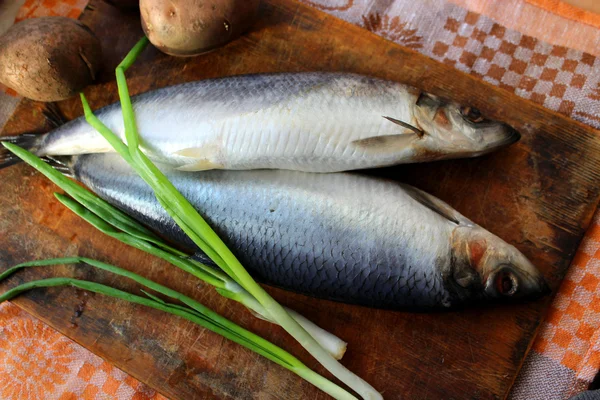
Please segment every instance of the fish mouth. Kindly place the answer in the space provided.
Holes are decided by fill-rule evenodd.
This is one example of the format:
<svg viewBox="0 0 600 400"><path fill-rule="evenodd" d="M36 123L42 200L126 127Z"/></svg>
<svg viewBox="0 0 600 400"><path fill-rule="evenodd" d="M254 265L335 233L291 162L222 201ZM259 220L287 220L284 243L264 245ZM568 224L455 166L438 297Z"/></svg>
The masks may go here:
<svg viewBox="0 0 600 400"><path fill-rule="evenodd" d="M517 130L506 124L490 124L489 126L483 129L490 130L487 132L482 132L483 135L488 137L487 143L483 147L481 154L485 154L510 145L520 140L522 135Z"/></svg>
<svg viewBox="0 0 600 400"><path fill-rule="evenodd" d="M501 147L508 146L520 140L521 139L521 135L517 130L506 124L501 124L500 128L502 132L501 134L501 138L489 144L489 148L496 148Z"/></svg>
<svg viewBox="0 0 600 400"><path fill-rule="evenodd" d="M508 125L504 125L505 128L507 132L507 137L505 140L505 145L509 145L514 143L520 140L521 138L521 134L515 129Z"/></svg>

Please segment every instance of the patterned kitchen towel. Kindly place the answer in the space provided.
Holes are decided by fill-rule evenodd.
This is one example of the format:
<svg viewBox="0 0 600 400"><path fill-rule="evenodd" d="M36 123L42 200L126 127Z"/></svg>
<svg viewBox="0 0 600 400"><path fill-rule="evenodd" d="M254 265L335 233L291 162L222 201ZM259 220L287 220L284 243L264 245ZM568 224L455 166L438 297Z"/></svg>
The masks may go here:
<svg viewBox="0 0 600 400"><path fill-rule="evenodd" d="M4 400L31 399L64 400L84 399L157 400L166 399L153 390L43 323L10 303L2 303L0 307L0 398Z"/></svg>
<svg viewBox="0 0 600 400"><path fill-rule="evenodd" d="M558 0L420 0L300 0L305 3L370 30L382 36L537 103L595 127L600 126L600 16L568 5ZM565 399L588 386L600 366L600 300L598 296L600 271L600 215L597 215L565 279L510 395L511 399ZM124 398L151 398L156 395L133 379L106 364L68 339L11 306L5 304L0 310L0 324L3 313L9 316L9 326L36 325L45 344L24 352L10 343L22 336L26 343L32 343L30 329L0 329L0 351L19 361L0 364L0 388L11 382L9 375L30 376L33 363L52 365L45 374L43 368L35 369L36 380L67 393L64 398L86 398L84 393L90 382L96 389L92 397ZM54 14L76 16L85 4L85 0L28 0L18 18ZM0 393L2 399L33 398L41 390L26 379L24 383ZM122 389L128 393L125 397L100 392L107 383L96 383L94 376L110 377L134 390ZM67 355L50 359L58 347L63 348ZM2 109L5 98L0 97L0 126L3 126ZM112 393L116 384L109 384Z"/></svg>
<svg viewBox="0 0 600 400"><path fill-rule="evenodd" d="M513 387L511 398L517 400L566 399L588 388L600 368L600 212L597 212L592 225L589 229L563 282L530 352Z"/></svg>
<svg viewBox="0 0 600 400"><path fill-rule="evenodd" d="M303 1L348 21L364 27L382 36L523 97L595 127L600 128L600 62L596 57L600 50L600 29L560 16L522 0L487 1L483 0L426 0L420 1L398 0L305 0Z"/></svg>

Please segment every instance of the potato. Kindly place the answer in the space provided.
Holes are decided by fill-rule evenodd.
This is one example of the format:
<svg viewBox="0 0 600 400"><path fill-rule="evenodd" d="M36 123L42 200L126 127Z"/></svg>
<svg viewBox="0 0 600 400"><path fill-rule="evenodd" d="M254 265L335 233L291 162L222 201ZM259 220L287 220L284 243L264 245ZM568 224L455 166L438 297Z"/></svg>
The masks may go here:
<svg viewBox="0 0 600 400"><path fill-rule="evenodd" d="M152 44L165 53L177 56L192 56L206 52L223 45L238 37L248 29L256 18L259 0L140 0L140 9L143 29Z"/></svg>
<svg viewBox="0 0 600 400"><path fill-rule="evenodd" d="M25 20L11 27L0 39L0 82L26 97L40 101L56 101L65 99L74 95L94 80L101 64L102 55L100 42L86 26L75 20L63 17L44 17Z"/></svg>

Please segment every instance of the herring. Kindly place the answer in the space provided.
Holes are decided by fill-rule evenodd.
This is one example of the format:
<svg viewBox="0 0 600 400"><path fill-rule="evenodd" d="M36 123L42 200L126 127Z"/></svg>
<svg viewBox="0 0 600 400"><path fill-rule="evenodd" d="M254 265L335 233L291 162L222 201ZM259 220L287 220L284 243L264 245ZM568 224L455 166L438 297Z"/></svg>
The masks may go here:
<svg viewBox="0 0 600 400"><path fill-rule="evenodd" d="M514 247L466 218L442 201L416 188L395 182L351 173L320 174L279 170L182 172L161 166L167 177L195 207L254 277L259 281L316 297L373 307L419 311L444 310L490 300L501 301L539 297L549 289L542 275L523 254ZM155 230L171 241L193 251L197 249L156 200L151 190L117 154L75 156L62 160L68 167L68 173L89 187L93 192Z"/></svg>
<svg viewBox="0 0 600 400"><path fill-rule="evenodd" d="M218 169L244 170L251 169L283 169L316 172L335 172L464 157L473 157L493 151L517 141L521 135L506 124L486 120L477 109L442 100L437 97L399 83L354 74L334 73L280 73L247 75L204 80L162 88L133 97L132 101L141 138L141 148L152 160L186 171ZM41 156L54 156L112 152L112 147L81 117L43 135L28 134L0 139L13 142ZM100 109L96 114L111 130L123 138L124 132L120 103ZM0 168L16 162L11 153L0 149Z"/></svg>

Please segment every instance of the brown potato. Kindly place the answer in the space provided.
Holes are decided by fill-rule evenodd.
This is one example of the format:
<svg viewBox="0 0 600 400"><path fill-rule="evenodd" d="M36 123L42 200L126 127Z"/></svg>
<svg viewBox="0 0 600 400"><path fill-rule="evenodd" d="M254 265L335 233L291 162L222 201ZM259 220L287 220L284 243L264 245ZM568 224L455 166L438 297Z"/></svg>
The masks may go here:
<svg viewBox="0 0 600 400"><path fill-rule="evenodd" d="M192 56L206 52L223 45L238 37L248 29L256 18L259 0L140 0L140 9L143 29L152 44L165 53L177 56Z"/></svg>
<svg viewBox="0 0 600 400"><path fill-rule="evenodd" d="M13 89L23 96L40 101L56 101L65 99L74 95L93 81L100 67L102 58L100 42L88 28L78 21L63 17L43 17L25 20L11 27L0 39L0 82Z"/></svg>

